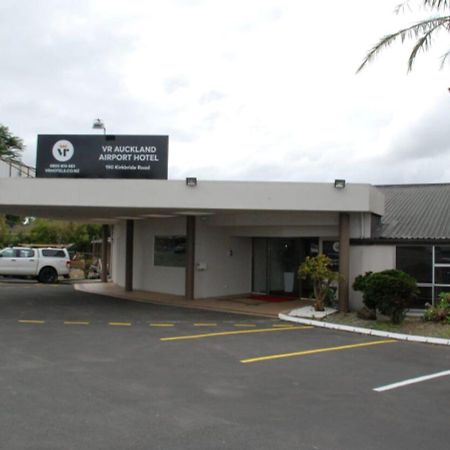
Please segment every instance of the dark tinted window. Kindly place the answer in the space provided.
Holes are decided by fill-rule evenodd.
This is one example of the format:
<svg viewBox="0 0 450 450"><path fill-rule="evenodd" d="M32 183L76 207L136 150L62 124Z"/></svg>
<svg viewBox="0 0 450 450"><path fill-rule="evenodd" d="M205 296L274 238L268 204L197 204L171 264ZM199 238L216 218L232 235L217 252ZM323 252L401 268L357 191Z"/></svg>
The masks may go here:
<svg viewBox="0 0 450 450"><path fill-rule="evenodd" d="M185 267L186 263L186 240L185 236L156 236L155 241L154 262L155 266L178 267Z"/></svg>
<svg viewBox="0 0 450 450"><path fill-rule="evenodd" d="M450 285L450 267L436 267L435 270L435 284L441 284Z"/></svg>
<svg viewBox="0 0 450 450"><path fill-rule="evenodd" d="M450 264L450 246L436 246L435 249L435 263L438 264Z"/></svg>
<svg viewBox="0 0 450 450"><path fill-rule="evenodd" d="M418 287L418 294L408 303L408 307L414 309L424 309L427 303L431 304L432 302L432 288L430 287Z"/></svg>
<svg viewBox="0 0 450 450"><path fill-rule="evenodd" d="M332 271L339 271L339 241L323 241L323 254L330 258L331 263L330 263Z"/></svg>
<svg viewBox="0 0 450 450"><path fill-rule="evenodd" d="M48 257L59 257L63 258L67 256L66 255L64 251L62 250L44 249L42 251L42 255Z"/></svg>
<svg viewBox="0 0 450 450"><path fill-rule="evenodd" d="M399 246L396 250L396 263L397 269L402 270L416 279L418 283L432 283L432 246Z"/></svg>

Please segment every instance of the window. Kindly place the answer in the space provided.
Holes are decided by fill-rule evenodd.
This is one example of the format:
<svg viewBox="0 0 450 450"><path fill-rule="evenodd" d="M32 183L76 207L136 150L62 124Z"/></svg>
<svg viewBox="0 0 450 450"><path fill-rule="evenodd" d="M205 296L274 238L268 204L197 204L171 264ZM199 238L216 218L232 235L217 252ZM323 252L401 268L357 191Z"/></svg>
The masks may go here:
<svg viewBox="0 0 450 450"><path fill-rule="evenodd" d="M439 267L435 267L435 284L446 285L450 285L450 267L445 267L437 266Z"/></svg>
<svg viewBox="0 0 450 450"><path fill-rule="evenodd" d="M398 246L396 254L397 263L396 264L397 269L404 271L416 279L420 292L411 306L413 308L424 308L426 303L436 304L440 292L450 292L450 246Z"/></svg>
<svg viewBox="0 0 450 450"><path fill-rule="evenodd" d="M43 249L42 251L42 255L46 257L59 257L63 258L66 257L64 250L48 249Z"/></svg>
<svg viewBox="0 0 450 450"><path fill-rule="evenodd" d="M32 249L18 249L20 250L16 250L16 256L22 258L31 258L35 256L35 251Z"/></svg>
<svg viewBox="0 0 450 450"><path fill-rule="evenodd" d="M1 252L1 256L7 258L11 258L15 256L15 253L13 249L11 248L7 248Z"/></svg>
<svg viewBox="0 0 450 450"><path fill-rule="evenodd" d="M397 269L398 269L407 273L416 279L418 283L432 283L432 246L402 246L397 248L397 253L396 257L397 265Z"/></svg>
<svg viewBox="0 0 450 450"><path fill-rule="evenodd" d="M154 257L154 266L177 267L186 267L186 236L155 236Z"/></svg>
<svg viewBox="0 0 450 450"><path fill-rule="evenodd" d="M322 253L327 256L330 260L331 261L330 265L332 270L338 272L339 270L339 241L323 241L323 246Z"/></svg>
<svg viewBox="0 0 450 450"><path fill-rule="evenodd" d="M435 249L435 263L438 264L450 264L450 247L448 246L436 246Z"/></svg>
<svg viewBox="0 0 450 450"><path fill-rule="evenodd" d="M419 291L417 295L411 302L408 306L412 309L423 309L425 308L425 304L430 303L431 305L432 301L432 287L417 286Z"/></svg>

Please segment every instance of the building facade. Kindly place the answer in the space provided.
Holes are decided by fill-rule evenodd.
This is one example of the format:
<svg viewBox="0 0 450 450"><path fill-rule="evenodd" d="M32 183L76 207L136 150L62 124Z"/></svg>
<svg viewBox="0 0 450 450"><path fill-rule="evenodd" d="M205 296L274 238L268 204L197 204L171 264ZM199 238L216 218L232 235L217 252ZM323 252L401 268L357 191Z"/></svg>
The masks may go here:
<svg viewBox="0 0 450 450"><path fill-rule="evenodd" d="M12 214L88 221L107 225L111 232L111 280L127 290L134 289L183 296L190 299L246 296L252 293L282 296L288 298L309 297L312 287L297 277L298 265L308 256L324 253L331 258L333 266L341 275L339 294L341 310L348 304L352 310L361 306L361 295L350 288L358 274L398 267L415 276L420 284L422 295L413 306L419 308L436 298L440 290L450 288L450 234L447 202L450 197L449 185L383 186L377 187L366 184L349 184L337 188L333 183L296 183L199 181L191 186L183 180L40 179L22 179L0 178L0 212Z"/></svg>

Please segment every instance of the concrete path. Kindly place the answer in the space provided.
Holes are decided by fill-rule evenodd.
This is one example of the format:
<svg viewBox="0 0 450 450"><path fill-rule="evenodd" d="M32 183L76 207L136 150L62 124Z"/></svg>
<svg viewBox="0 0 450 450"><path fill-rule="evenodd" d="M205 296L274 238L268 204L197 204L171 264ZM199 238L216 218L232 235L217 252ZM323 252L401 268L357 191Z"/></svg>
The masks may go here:
<svg viewBox="0 0 450 450"><path fill-rule="evenodd" d="M116 284L110 283L79 283L75 284L75 289L81 291L89 293L109 296L133 301L171 306L208 310L242 314L265 317L278 318L279 313L310 304L308 300L298 300L275 303L248 298L211 298L205 299L187 300L182 296L136 290L131 292L127 292Z"/></svg>

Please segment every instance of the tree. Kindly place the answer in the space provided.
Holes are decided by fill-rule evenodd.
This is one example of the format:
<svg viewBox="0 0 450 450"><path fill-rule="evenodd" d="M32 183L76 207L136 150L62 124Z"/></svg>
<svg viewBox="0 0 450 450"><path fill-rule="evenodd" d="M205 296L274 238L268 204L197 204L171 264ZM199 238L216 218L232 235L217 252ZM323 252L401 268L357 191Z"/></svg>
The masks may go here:
<svg viewBox="0 0 450 450"><path fill-rule="evenodd" d="M6 219L0 218L0 244L4 245L33 244L45 244L50 245L54 244L67 245L71 244L76 251L87 252L91 251L91 242L101 237L101 225L75 223L66 221L39 218L33 221L30 225L14 224L9 223Z"/></svg>
<svg viewBox="0 0 450 450"><path fill-rule="evenodd" d="M450 0L419 0L424 9L437 14L434 17L428 18L419 22L390 34L384 36L367 54L357 71L358 73L381 52L395 42L399 40L403 43L407 40L415 40L414 46L409 56L408 63L408 72L412 70L414 63L419 52L425 52L429 50L432 44L433 37L440 31L445 31L450 33ZM409 6L410 1L408 0L397 7L397 12L403 10L405 6ZM450 49L441 58L441 68L450 54Z"/></svg>
<svg viewBox="0 0 450 450"><path fill-rule="evenodd" d="M0 216L0 247L7 245L7 242L9 238L9 228L7 224L4 216Z"/></svg>
<svg viewBox="0 0 450 450"><path fill-rule="evenodd" d="M326 255L320 254L314 257L306 257L305 261L300 266L298 270L299 276L304 279L310 278L313 284L313 287L315 299L315 303L314 307L316 311L324 311L325 307L325 300L331 288L331 284L339 279L339 274L331 270L330 266L331 260Z"/></svg>
<svg viewBox="0 0 450 450"><path fill-rule="evenodd" d="M0 124L0 157L8 159L14 159L19 160L22 152L24 148L23 140L18 137L13 135L6 126Z"/></svg>

